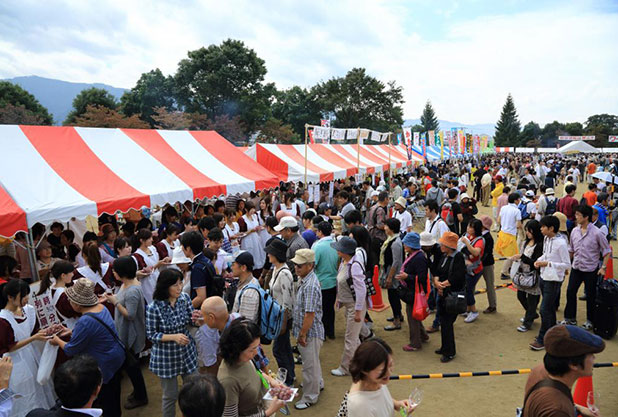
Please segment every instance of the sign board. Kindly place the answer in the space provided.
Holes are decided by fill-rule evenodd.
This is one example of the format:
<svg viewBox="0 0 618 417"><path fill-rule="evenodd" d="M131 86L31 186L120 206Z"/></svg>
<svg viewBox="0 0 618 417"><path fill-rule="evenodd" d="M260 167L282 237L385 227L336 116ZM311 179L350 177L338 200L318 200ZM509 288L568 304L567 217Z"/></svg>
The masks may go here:
<svg viewBox="0 0 618 417"><path fill-rule="evenodd" d="M616 135L611 135L608 137L608 141L611 142L618 142L618 136Z"/></svg>
<svg viewBox="0 0 618 417"><path fill-rule="evenodd" d="M34 296L33 300L36 312L37 318L39 322L41 329L44 329L52 325L57 324L61 324L55 308L52 301L52 297L50 292L46 292L38 296Z"/></svg>
<svg viewBox="0 0 618 417"><path fill-rule="evenodd" d="M595 136L593 135L591 136L559 136L558 139L564 141L573 141L580 140L591 141L595 140Z"/></svg>

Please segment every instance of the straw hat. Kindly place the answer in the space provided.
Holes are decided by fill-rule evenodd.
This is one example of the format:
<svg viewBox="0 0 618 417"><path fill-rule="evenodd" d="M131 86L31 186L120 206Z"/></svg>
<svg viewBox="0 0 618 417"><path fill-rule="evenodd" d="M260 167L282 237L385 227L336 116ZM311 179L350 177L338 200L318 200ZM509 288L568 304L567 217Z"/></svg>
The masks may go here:
<svg viewBox="0 0 618 417"><path fill-rule="evenodd" d="M407 204L407 202L405 198L403 197L399 197L395 202L395 204L397 204L401 206L402 208L406 208Z"/></svg>
<svg viewBox="0 0 618 417"><path fill-rule="evenodd" d="M86 278L79 278L74 282L73 286L67 288L66 293L69 300L76 304L80 306L86 307L90 307L95 305L98 303L98 299L94 292L95 288L95 283Z"/></svg>

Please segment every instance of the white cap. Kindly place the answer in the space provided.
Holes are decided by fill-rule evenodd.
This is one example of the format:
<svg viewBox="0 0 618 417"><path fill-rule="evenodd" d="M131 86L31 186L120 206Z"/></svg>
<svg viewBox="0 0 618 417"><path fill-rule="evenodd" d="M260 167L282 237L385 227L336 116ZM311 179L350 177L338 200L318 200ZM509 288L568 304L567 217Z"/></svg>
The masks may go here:
<svg viewBox="0 0 618 417"><path fill-rule="evenodd" d="M534 197L535 195L534 191L530 190L526 191L525 195L528 197Z"/></svg>
<svg viewBox="0 0 618 417"><path fill-rule="evenodd" d="M282 231L283 229L288 228L298 227L298 223L295 217L291 216L284 216L280 221L278 225L274 227L274 230L278 232Z"/></svg>

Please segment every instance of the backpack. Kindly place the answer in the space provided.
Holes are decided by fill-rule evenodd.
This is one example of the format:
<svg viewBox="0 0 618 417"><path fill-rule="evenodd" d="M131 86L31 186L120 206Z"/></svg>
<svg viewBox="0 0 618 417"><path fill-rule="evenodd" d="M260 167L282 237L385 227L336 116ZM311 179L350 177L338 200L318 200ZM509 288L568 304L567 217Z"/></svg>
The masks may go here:
<svg viewBox="0 0 618 417"><path fill-rule="evenodd" d="M528 219L530 216L527 210L527 202L520 202L520 204L518 206L519 211L521 212L521 216L522 220Z"/></svg>
<svg viewBox="0 0 618 417"><path fill-rule="evenodd" d="M553 215L557 210L557 205L558 199L554 197L553 201L549 201L546 196L547 204L545 211L545 215Z"/></svg>
<svg viewBox="0 0 618 417"><path fill-rule="evenodd" d="M226 285L226 281L221 275L217 274L213 264L210 259L206 258L206 262L200 259L196 259L194 265L201 269L213 277L213 294L207 294L207 297L214 296L218 296L223 297Z"/></svg>
<svg viewBox="0 0 618 417"><path fill-rule="evenodd" d="M445 222L448 226L451 226L455 224L455 219L451 203L447 201L442 205L441 209L440 216Z"/></svg>
<svg viewBox="0 0 618 417"><path fill-rule="evenodd" d="M346 281L353 295L354 299L356 299L355 292L353 284L353 279L351 275L351 268L354 263L360 264L362 270L365 277L365 284L367 291L367 296L371 296L376 295L376 291L375 287L373 283L373 279L372 275L369 270L366 269L365 265L357 261L355 261L348 265L348 277ZM368 262L365 260L365 264Z"/></svg>
<svg viewBox="0 0 618 417"><path fill-rule="evenodd" d="M258 292L260 300L258 307L258 325L260 329L262 344L269 344L281 334L284 318L284 308L266 291L254 283L250 283L241 290L239 297L239 302L241 302L243 294L247 289L252 289Z"/></svg>

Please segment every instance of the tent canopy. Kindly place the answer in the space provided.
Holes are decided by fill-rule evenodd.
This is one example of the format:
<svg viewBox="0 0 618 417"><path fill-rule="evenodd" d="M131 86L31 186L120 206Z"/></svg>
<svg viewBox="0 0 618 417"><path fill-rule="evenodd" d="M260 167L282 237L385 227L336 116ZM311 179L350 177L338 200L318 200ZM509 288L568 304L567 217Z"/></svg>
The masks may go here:
<svg viewBox="0 0 618 417"><path fill-rule="evenodd" d="M582 141L571 141L571 142L559 148L557 152L565 154L576 153L597 153L600 151L588 143Z"/></svg>
<svg viewBox="0 0 618 417"><path fill-rule="evenodd" d="M67 222L73 217L78 218L141 208L238 193L278 186L278 180L272 173L255 163L234 146L214 131L181 131L2 125L0 129L0 147L3 151L4 168L0 176L0 235L11 236L39 222L47 224L53 221Z"/></svg>
<svg viewBox="0 0 618 417"><path fill-rule="evenodd" d="M308 144L307 149L307 182L316 183L346 178L357 173L359 166L361 172L370 174L388 169L389 155L390 151L391 167L395 169L410 165L413 161L418 162L422 161L417 158L412 161L408 160L405 148L391 145L390 150L388 145L362 145L322 144ZM261 165L273 173L282 181L305 182L305 145L256 144L247 150L247 154Z"/></svg>

